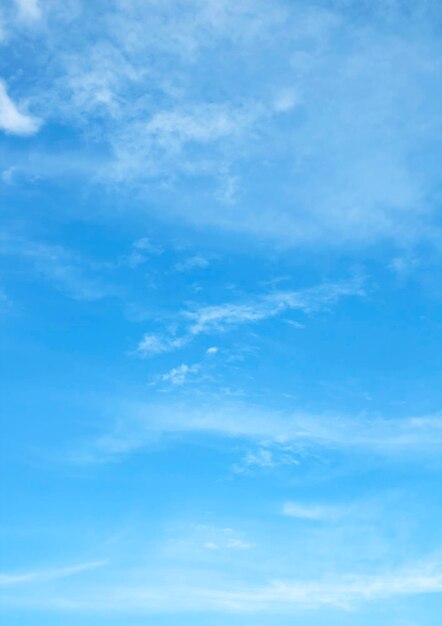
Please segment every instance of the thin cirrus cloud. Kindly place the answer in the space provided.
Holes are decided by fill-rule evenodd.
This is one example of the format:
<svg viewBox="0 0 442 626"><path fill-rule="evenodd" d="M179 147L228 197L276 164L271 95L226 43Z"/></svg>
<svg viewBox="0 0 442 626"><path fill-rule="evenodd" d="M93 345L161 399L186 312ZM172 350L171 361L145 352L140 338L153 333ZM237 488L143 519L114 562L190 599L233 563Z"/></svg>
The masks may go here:
<svg viewBox="0 0 442 626"><path fill-rule="evenodd" d="M405 418L387 418L362 416L322 415L277 411L251 406L243 402L220 403L219 399L201 398L198 404L172 402L152 404L140 402L119 407L119 416L108 432L80 450L72 451L69 459L74 463L91 463L115 461L149 446L159 436L166 438L178 434L190 437L198 435L232 439L257 445L265 444L265 453L260 449L235 470L243 473L250 466L269 468L279 465L295 465L299 463L299 451L304 455L320 450L349 454L374 454L388 458L412 456L415 461L427 454L439 454L442 447L442 419L440 414ZM287 514L301 517L315 514L313 510L293 507L287 509Z"/></svg>
<svg viewBox="0 0 442 626"><path fill-rule="evenodd" d="M199 580L181 586L173 583L163 585L142 583L129 570L121 579L128 583L100 585L96 583L87 587L77 585L75 590L67 588L47 593L43 590L38 595L29 594L25 606L46 610L53 608L62 611L91 612L106 614L159 612L164 613L194 612L249 613L308 611L328 607L344 610L351 610L362 604L396 597L432 594L442 592L442 573L439 563L428 562L370 575L355 574L326 577L310 580L295 580L285 579L270 581L262 585L226 584L212 584ZM19 594L9 598L9 604L23 606L23 601ZM212 545L206 549L217 550Z"/></svg>
<svg viewBox="0 0 442 626"><path fill-rule="evenodd" d="M5 133L14 135L25 136L33 135L37 133L41 125L41 121L37 118L21 112L8 93L6 83L0 79L0 127Z"/></svg>
<svg viewBox="0 0 442 626"><path fill-rule="evenodd" d="M106 268L106 264L95 262L71 251L60 245L56 245L30 240L20 237L9 236L6 234L0 238L0 256L9 257L24 263L35 276L48 282L74 300L95 301L107 297L115 295L120 291L103 279L103 272Z"/></svg>
<svg viewBox="0 0 442 626"><path fill-rule="evenodd" d="M51 119L72 125L74 129L93 133L111 159L102 166L102 179L121 182L130 190L135 186L150 205L152 190L168 199L160 207L162 218L177 218L291 243L364 244L386 239L402 242L429 236L429 227L437 216L438 173L430 161L440 148L440 125L436 102L442 90L442 73L439 65L440 39L434 28L437 5L429 0L409 8L376 0L363 9L364 19L341 3L273 2L241 0L233 8L230 2L149 3L133 1L130 12L119 2L94 15L94 36L88 37L74 26L88 2L82 0L62 9L54 2L46 11L51 27L40 42L42 59L57 46L57 57L47 64L41 79L41 93L34 96ZM36 133L37 121L10 107L8 132ZM36 18L39 4L34 0L16 0L25 15ZM213 76L223 75L223 89L213 86ZM145 36L145 24L151 25L152 37ZM205 181L195 194L195 179ZM60 27L66 35L61 39L54 34Z"/></svg>
<svg viewBox="0 0 442 626"><path fill-rule="evenodd" d="M335 507L323 505L308 504L290 501L285 503L284 503L282 511L285 516L297 519L311 521L320 521L336 519L342 515L343 511Z"/></svg>
<svg viewBox="0 0 442 626"><path fill-rule="evenodd" d="M20 574L12 574L0 573L0 586L12 586L30 583L38 583L60 579L72 576L103 567L109 562L105 560L82 563L76 565L59 568L37 570Z"/></svg>
<svg viewBox="0 0 442 626"><path fill-rule="evenodd" d="M209 261L205 258L198 255L196 255L176 264L175 269L179 272L186 272L191 271L195 269L206 269L210 265Z"/></svg>
<svg viewBox="0 0 442 626"><path fill-rule="evenodd" d="M331 283L308 289L296 291L277 291L250 299L246 302L226 303L206 306L182 312L181 318L184 323L184 333L178 336L159 333L146 333L138 345L137 351L140 356L149 356L171 351L184 347L195 338L200 335L209 335L226 332L237 327L248 324L254 324L267 319L279 316L290 310L297 310L307 314L311 314L334 304L342 298L351 296L362 297L365 293L360 280L355 280L339 283Z"/></svg>

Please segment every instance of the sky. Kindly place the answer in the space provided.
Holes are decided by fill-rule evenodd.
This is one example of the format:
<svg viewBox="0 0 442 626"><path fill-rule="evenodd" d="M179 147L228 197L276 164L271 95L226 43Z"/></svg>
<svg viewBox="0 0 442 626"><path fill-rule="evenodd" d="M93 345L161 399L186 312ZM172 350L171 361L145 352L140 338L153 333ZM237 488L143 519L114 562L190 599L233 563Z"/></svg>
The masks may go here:
<svg viewBox="0 0 442 626"><path fill-rule="evenodd" d="M440 210L442 181L442 3L434 0L6 0L0 5L0 280L1 418L0 623L6 626L350 626L439 626L442 609L442 227Z"/></svg>

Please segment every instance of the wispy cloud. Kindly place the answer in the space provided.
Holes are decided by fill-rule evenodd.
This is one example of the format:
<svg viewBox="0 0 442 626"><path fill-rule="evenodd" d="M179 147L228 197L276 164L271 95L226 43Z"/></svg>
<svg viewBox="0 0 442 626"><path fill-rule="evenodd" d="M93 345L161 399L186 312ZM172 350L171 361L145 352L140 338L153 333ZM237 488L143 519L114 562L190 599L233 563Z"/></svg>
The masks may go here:
<svg viewBox="0 0 442 626"><path fill-rule="evenodd" d="M233 469L237 471L247 471L248 466L269 468L284 464L298 464L300 451L304 455L321 449L349 453L374 453L384 456L411 454L413 455L439 453L442 448L442 417L438 413L432 416L384 419L379 417L330 415L317 415L276 411L249 405L244 402L224 402L220 398L200 397L198 404L180 403L147 404L139 403L120 408L119 417L111 430L92 445L87 445L87 452L78 452L72 455L73 462L95 462L111 460L149 445L153 436L166 436L178 433L190 436L200 434L211 436L232 438L264 445Z"/></svg>
<svg viewBox="0 0 442 626"><path fill-rule="evenodd" d="M284 504L282 511L285 516L291 517L297 519L315 521L337 519L343 512L337 507L325 505L309 504L290 501Z"/></svg>
<svg viewBox="0 0 442 626"><path fill-rule="evenodd" d="M25 22L33 22L37 21L41 18L42 14L40 5L39 0L14 0L17 7L19 19Z"/></svg>
<svg viewBox="0 0 442 626"><path fill-rule="evenodd" d="M170 149L178 143L192 141L205 142L212 142L236 132L250 120L250 113L246 111L229 111L224 107L217 105L206 105L187 112L183 111L160 112L153 116L146 126L147 134L156 137L158 142L164 146L168 145Z"/></svg>
<svg viewBox="0 0 442 626"><path fill-rule="evenodd" d="M359 280L332 284L326 284L313 288L300 291L276 291L246 303L228 303L220 305L202 307L195 311L189 311L184 314L191 320L190 335L207 334L215 332L223 332L232 327L255 322L278 316L289 310L299 310L305 313L312 313L335 303L344 296L362 296L364 292Z"/></svg>
<svg viewBox="0 0 442 626"><path fill-rule="evenodd" d="M250 550L255 547L255 544L247 538L244 534L231 527L219 527L208 524L194 524L187 528L180 529L174 532L174 537L168 543L168 555L173 556L178 555L181 559L185 556L191 559L197 554L201 554L201 549L211 551L222 551L226 552L245 551Z"/></svg>
<svg viewBox="0 0 442 626"><path fill-rule="evenodd" d="M175 386L179 386L183 385L188 381L190 376L199 372L201 368L200 364L194 364L190 365L186 364L182 364L172 369L168 372L160 376L160 380L164 382L168 382Z"/></svg>
<svg viewBox="0 0 442 626"><path fill-rule="evenodd" d="M327 284L308 289L296 291L277 291L253 298L243 302L226 303L201 307L181 312L181 318L185 323L184 333L179 336L169 336L161 334L146 334L138 346L138 352L142 355L156 354L183 347L199 335L204 334L209 335L226 332L239 326L257 323L261 321L283 315L287 311L299 310L306 314L311 314L331 306L344 297L353 296L364 296L364 290L359 280Z"/></svg>
<svg viewBox="0 0 442 626"><path fill-rule="evenodd" d="M190 611L199 612L246 613L287 612L313 610L328 607L344 610L350 610L363 603L384 600L404 596L431 594L442 592L442 573L439 563L425 563L396 570L369 575L359 574L329 576L314 580L278 580L255 586L238 583L234 586L227 584L210 584L200 579L186 585L168 584L141 584L127 571L124 576L129 584L109 585L103 586L95 585L86 589L77 588L75 592L67 590L49 594L42 593L24 600L18 596L11 598L9 604L31 607L35 609L56 609L60 611L68 611L122 614L135 612L148 614L153 612L177 613Z"/></svg>
<svg viewBox="0 0 442 626"><path fill-rule="evenodd" d="M108 561L103 560L101 561L94 561L61 568L46 569L36 570L19 574L12 574L0 573L0 586L11 586L29 583L39 583L64 578L103 567L108 564Z"/></svg>
<svg viewBox="0 0 442 626"><path fill-rule="evenodd" d="M291 445L285 445L278 442L274 441L266 446L257 446L254 450L248 451L240 461L233 466L234 473L249 473L258 470L272 470L281 466L299 465L300 461L299 456L299 451L295 450Z"/></svg>
<svg viewBox="0 0 442 626"><path fill-rule="evenodd" d="M132 246L132 250L130 254L122 258L121 262L128 265L130 267L135 268L145 263L153 256L157 256L163 254L163 249L154 243L146 236L135 241Z"/></svg>
<svg viewBox="0 0 442 626"><path fill-rule="evenodd" d="M104 297L115 295L118 290L103 280L102 276L105 265L93 261L71 251L60 245L49 244L6 235L0 238L0 255L5 255L22 259L36 275L48 281L74 299L90 301L98 300Z"/></svg>
<svg viewBox="0 0 442 626"><path fill-rule="evenodd" d="M184 261L180 262L175 265L175 269L180 272L185 272L190 271L194 269L204 269L208 267L210 263L206 258L197 255L190 257Z"/></svg>
<svg viewBox="0 0 442 626"><path fill-rule="evenodd" d="M9 134L20 135L25 136L37 133L41 125L41 121L37 118L29 115L19 110L19 109L8 94L7 87L4 81L0 79L0 128L5 132Z"/></svg>
<svg viewBox="0 0 442 626"><path fill-rule="evenodd" d="M50 118L90 132L111 156L111 164L102 165L100 179L142 188L148 202L160 192L168 197L162 212L169 217L275 238L290 243L364 244L389 238L399 242L427 236L435 213L431 200L439 185L431 163L440 143L440 118L429 95L441 92L440 39L433 27L436 5L429 1L410 8L373 0L361 19L343 3L320 6L306 2L293 3L240 0L233 8L229 1L162 3L131 2L129 11L121 2L93 15L99 38L70 28L86 4L80 0L68 7L53 3L45 10L52 26L39 41L42 61L56 43L58 52L41 77L41 90L34 98ZM17 110L4 93L10 113L7 125L10 132L35 133L37 122ZM40 13L38 0L15 0L23 15L35 21ZM215 75L223 75L223 89L206 90ZM195 177L203 177L206 194L192 190ZM428 149L417 163L414 158L424 144ZM273 73L274 63L282 59L278 76ZM51 35L63 29L65 36Z"/></svg>
<svg viewBox="0 0 442 626"><path fill-rule="evenodd" d="M178 338L172 338L154 334L146 334L138 345L137 352L143 356L155 355L175 350L184 346L188 341L186 337Z"/></svg>
<svg viewBox="0 0 442 626"><path fill-rule="evenodd" d="M2 311L10 307L11 305L10 299L8 297L4 290L0 288L0 311Z"/></svg>

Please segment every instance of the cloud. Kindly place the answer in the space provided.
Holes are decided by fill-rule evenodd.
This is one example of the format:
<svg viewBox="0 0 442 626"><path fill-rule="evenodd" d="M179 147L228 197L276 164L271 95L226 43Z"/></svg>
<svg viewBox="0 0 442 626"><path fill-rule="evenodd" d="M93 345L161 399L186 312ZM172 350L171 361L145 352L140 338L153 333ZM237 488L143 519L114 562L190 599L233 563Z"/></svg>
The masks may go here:
<svg viewBox="0 0 442 626"><path fill-rule="evenodd" d="M183 334L178 337L154 334L146 334L139 344L137 350L141 355L156 354L173 350L185 346L197 336L202 334L209 335L227 332L227 331L246 324L254 324L267 319L277 317L290 310L299 310L306 314L311 314L334 304L341 298L351 296L364 296L364 290L359 280L345 282L324 284L317 287L297 291L281 290L253 298L245 302L233 303L205 306L182 312L181 317L185 324Z"/></svg>
<svg viewBox="0 0 442 626"><path fill-rule="evenodd" d="M435 103L442 89L442 74L438 62L441 40L433 26L441 8L430 1L411 7L374 0L365 10L363 19L345 3L271 2L242 0L234 6L225 0L214 2L189 1L170 4L155 2L114 3L106 12L94 11L94 36L74 28L85 2L79 1L75 10L52 6L49 11L53 28L41 39L39 60L42 65L56 41L58 54L41 72L39 101L51 118L93 135L113 161L102 166L101 180L122 183L129 192L142 190L143 204L157 207L163 217L247 233L293 244L362 245L387 239L402 242L428 237L437 216L438 171L434 164L441 144L439 116ZM20 0L27 13L37 15L36 2ZM222 86L213 79L222 75Z"/></svg>
<svg viewBox="0 0 442 626"><path fill-rule="evenodd" d="M201 366L198 364L189 365L185 364L181 364L181 365L171 370L167 373L162 375L160 378L163 382L169 382L173 385L179 386L183 385L188 381L189 375L199 372Z"/></svg>
<svg viewBox="0 0 442 626"><path fill-rule="evenodd" d="M113 164L103 174L105 181L113 180L130 187L134 185L143 190L148 180L163 187L165 180L168 188L174 188L180 180L191 179L198 176L215 181L216 187L215 195L221 191L221 195L226 195L226 181L224 177L220 180L220 159L218 153L241 143L262 115L260 106L252 102L236 106L228 102L209 104L203 102L187 107L183 103L177 111L159 111L149 119L143 119L140 115L129 124L121 125L120 129L111 139L114 158ZM176 212L182 220L182 211L178 206ZM172 217L175 210L168 213Z"/></svg>
<svg viewBox="0 0 442 626"><path fill-rule="evenodd" d="M5 27L3 16L0 12L0 43L5 43L7 39L7 33Z"/></svg>
<svg viewBox="0 0 442 626"><path fill-rule="evenodd" d="M246 550L250 549L255 546L252 543L245 541L235 538L237 539L229 539L226 544L226 547L231 549L240 550Z"/></svg>
<svg viewBox="0 0 442 626"><path fill-rule="evenodd" d="M1 172L0 179L1 177L1 181L7 185L11 185L14 183L14 179L16 172L17 168L14 166L10 166L12 167L7 168Z"/></svg>
<svg viewBox="0 0 442 626"><path fill-rule="evenodd" d="M106 266L74 253L59 245L55 245L38 242L18 237L11 237L4 235L0 240L0 254L14 257L23 261L30 266L33 272L39 277L47 281L73 299L88 301L93 301L118 294L117 290L103 281L101 275Z"/></svg>
<svg viewBox="0 0 442 626"><path fill-rule="evenodd" d="M185 272L190 271L194 269L206 269L209 265L209 261L203 257L199 256L194 256L189 258L182 262L176 264L175 269L180 272Z"/></svg>
<svg viewBox="0 0 442 626"><path fill-rule="evenodd" d="M289 445L285 445L275 441L265 447L259 447L253 451L249 451L241 460L241 461L233 466L234 473L249 473L257 469L264 470L272 470L276 467L294 465L300 465L299 454Z"/></svg>
<svg viewBox="0 0 442 626"><path fill-rule="evenodd" d="M20 135L25 136L37 133L41 125L41 120L23 113L19 111L19 110L8 94L6 85L4 81L0 79L0 128L5 132L9 134Z"/></svg>
<svg viewBox="0 0 442 626"><path fill-rule="evenodd" d="M317 414L284 410L275 410L220 396L200 393L196 403L181 400L164 402L113 402L115 418L106 431L95 440L86 442L65 454L71 463L88 464L114 462L122 459L126 456L144 449L148 450L152 442L162 438L166 441L176 441L176 435L185 440L196 437L202 442L201 436L221 438L229 441L234 447L239 443L256 446L257 450L249 450L244 458L232 468L236 472L246 472L255 468L266 470L285 465L298 465L304 458L328 451L343 455L375 455L381 458L400 460L411 454L414 461L418 463L427 455L438 455L442 449L442 418L440 414L403 418L371 416L363 414L347 415L329 413Z"/></svg>
<svg viewBox="0 0 442 626"><path fill-rule="evenodd" d="M286 516L298 519L314 521L329 520L340 516L341 512L337 507L328 506L324 505L306 504L294 502L286 502L283 507L283 514Z"/></svg>
<svg viewBox="0 0 442 626"><path fill-rule="evenodd" d="M287 112L293 109L298 103L298 99L295 93L291 90L284 90L277 95L274 102L274 107L276 111L281 112Z"/></svg>
<svg viewBox="0 0 442 626"><path fill-rule="evenodd" d="M257 322L280 315L289 310L299 310L309 314L335 303L341 298L347 296L360 296L365 293L358 281L329 284L301 291L276 291L246 303L228 303L219 305L202 307L195 311L190 311L185 314L191 321L190 330L190 335L209 334L216 332L223 332L230 328L244 324Z"/></svg>
<svg viewBox="0 0 442 626"><path fill-rule="evenodd" d="M131 0L129 10L124 3L114 3L104 12L92 9L94 34L79 27L85 0L68 5L50 4L44 11L51 26L37 42L32 61L38 70L40 88L32 96L47 119L93 137L99 152L110 156L93 167L76 168L75 175L96 184L98 180L138 199L130 204L148 208L167 220L186 220L193 224L250 234L292 245L363 246L388 239L400 244L436 236L439 174L435 166L441 145L436 100L442 89L442 72L436 61L440 55L440 39L433 26L441 9L428 1L406 10L400 3L371 2L362 20L344 3L329 3L327 7L304 1L294 3L241 0L235 7L225 0L210 2L195 0L170 4ZM3 93L3 101L8 103L7 132L32 133L38 129L38 120L22 113ZM23 14L35 20L40 12L36 0L19 0ZM214 76L223 76L222 87L215 88Z"/></svg>
<svg viewBox="0 0 442 626"><path fill-rule="evenodd" d="M235 133L249 120L249 114L247 113L229 111L224 107L217 105L206 105L187 112L181 111L177 112L171 111L160 112L153 116L146 126L147 134L153 136L160 145L174 149L177 145L187 142L212 142Z"/></svg>
<svg viewBox="0 0 442 626"><path fill-rule="evenodd" d="M2 288L0 288L0 311L3 311L11 306L11 302L9 298Z"/></svg>
<svg viewBox="0 0 442 626"><path fill-rule="evenodd" d="M170 338L155 334L145 334L137 347L137 352L142 356L151 356L175 350L184 346L187 342L187 338Z"/></svg>
<svg viewBox="0 0 442 626"><path fill-rule="evenodd" d="M151 257L160 255L163 253L163 249L159 246L154 244L148 237L144 237L135 241L132 246L132 252L126 257L122 257L122 262L126 264L130 267L135 268L143 264Z"/></svg>
<svg viewBox="0 0 442 626"><path fill-rule="evenodd" d="M179 538L175 542L171 542L172 553L175 555L174 548L178 547L180 559L184 554L183 547L191 559L201 546L206 550L212 551L212 550L228 552L233 551L241 551L250 550L255 547L254 543L245 538L243 534L230 527L222 528L204 524L197 524L190 527L190 534L188 530L184 537Z"/></svg>
<svg viewBox="0 0 442 626"><path fill-rule="evenodd" d="M14 0L18 11L18 16L21 21L26 22L34 22L40 20L41 16L41 8L38 0Z"/></svg>
<svg viewBox="0 0 442 626"><path fill-rule="evenodd" d="M88 571L94 570L103 567L109 562L104 560L102 561L98 561L83 563L68 567L49 569L45 569L23 573L24 574L10 574L0 573L0 586L11 586L29 583L39 583L68 577Z"/></svg>
<svg viewBox="0 0 442 626"><path fill-rule="evenodd" d="M73 453L71 457L73 462L97 462L113 460L149 445L151 441L159 436L166 437L177 434L191 436L224 437L263 446L255 452L250 452L234 471L246 471L250 467L270 468L299 462L299 455L313 454L318 450L327 450L348 454L376 454L388 457L406 455L412 455L416 458L423 454L438 454L442 448L442 418L440 414L420 417L394 418L368 417L364 415L346 416L334 414L317 415L299 412L277 411L253 406L241 401L223 401L220 397L200 396L197 404L178 402L150 404L139 403L122 406L115 423L109 432L86 446L86 451Z"/></svg>
<svg viewBox="0 0 442 626"><path fill-rule="evenodd" d="M93 585L86 588L77 587L74 593L69 590L28 596L25 600L20 596L8 597L8 605L32 608L36 610L50 610L122 614L135 612L140 614L197 612L248 613L287 612L313 610L328 607L349 611L364 603L393 599L399 597L440 593L442 589L442 572L439 563L424 563L395 570L368 575L360 574L326 576L315 580L276 580L259 585L207 583L207 577L181 585L175 582L159 584L140 584L129 571L119 576L119 580L127 580L126 584ZM207 542L206 549L217 550L215 542Z"/></svg>

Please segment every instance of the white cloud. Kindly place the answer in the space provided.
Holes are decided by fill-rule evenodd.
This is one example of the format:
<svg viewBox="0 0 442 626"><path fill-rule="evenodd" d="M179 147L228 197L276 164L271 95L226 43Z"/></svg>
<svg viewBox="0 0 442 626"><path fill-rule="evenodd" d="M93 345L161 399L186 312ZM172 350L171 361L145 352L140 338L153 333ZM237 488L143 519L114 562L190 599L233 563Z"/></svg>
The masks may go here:
<svg viewBox="0 0 442 626"><path fill-rule="evenodd" d="M355 453L375 453L381 456L435 454L442 450L442 417L438 413L434 416L386 419L380 417L329 415L314 415L300 412L276 411L249 405L240 401L227 402L219 397L210 397L199 396L198 404L182 403L146 404L140 403L126 406L120 410L123 416L118 419L110 432L87 447L87 454L77 452L71 456L73 462L88 462L107 461L149 445L153 437L172 435L178 433L189 436L203 434L210 436L234 438L263 446L255 452L250 452L234 470L244 472L250 467L272 468L279 465L298 464L300 455L313 454L319 449Z"/></svg>
<svg viewBox="0 0 442 626"><path fill-rule="evenodd" d="M339 2L322 9L307 3L242 2L235 9L228 2L186 2L172 8L160 3L132 2L130 12L120 3L101 23L101 43L86 41L68 43L60 58L60 74L65 81L71 118L85 115L82 124L99 126L116 159L112 174L130 185L134 182L150 190L152 177L178 192L181 207L167 210L170 216L279 239L288 242L364 243L389 237L398 241L425 235L427 218L433 210L427 199L438 185L428 159L422 158L416 171L411 164L421 145L439 146L440 138L438 119L428 94L441 93L441 73L438 65L439 39L431 32L431 12L427 6L405 13L398 2L386 12L383 2L371 2L363 25ZM196 175L212 183L212 191L200 203L186 183ZM219 193L220 171L228 171L242 194ZM208 98L205 86L215 74L223 75L222 96ZM238 69L248 58L251 64L244 83L238 80ZM272 68L279 57L286 59L277 78ZM182 183L190 194L188 203L182 201ZM262 179L272 190L266 194L266 185L255 186L256 179ZM147 23L151 27L152 37L144 37ZM226 58L232 70L225 72Z"/></svg>
<svg viewBox="0 0 442 626"><path fill-rule="evenodd" d="M10 586L31 583L43 582L68 577L88 571L97 569L107 565L108 561L94 561L61 568L45 569L18 574L12 574L0 573L0 586Z"/></svg>
<svg viewBox="0 0 442 626"><path fill-rule="evenodd" d="M159 111L146 121L139 114L131 123L119 125L119 132L114 134L111 139L115 159L112 167L103 174L106 179L112 178L129 185L141 183L142 189L148 180L160 182L170 179L167 187L173 186L177 177L191 178L198 175L217 181L221 171L217 151L226 145L232 147L241 142L262 115L262 107L254 103L235 106L227 102L212 104L202 103L187 106L182 103L177 111ZM221 186L225 187L225 181L221 181Z"/></svg>
<svg viewBox="0 0 442 626"><path fill-rule="evenodd" d="M17 168L13 166L10 167L2 171L0 177L3 183L8 184L6 185L11 185L14 183L14 179L16 172Z"/></svg>
<svg viewBox="0 0 442 626"><path fill-rule="evenodd" d="M318 579L306 580L273 580L260 585L219 583L208 582L206 577L191 581L187 584L178 585L174 582L159 584L140 583L130 572L120 573L119 579L128 583L92 585L82 588L77 585L75 591L69 590L47 593L43 591L37 594L30 595L25 599L19 595L8 597L8 605L32 607L36 609L56 609L61 612L68 611L122 614L136 612L140 614L194 612L250 613L287 612L311 610L327 607L343 610L351 610L364 603L391 599L403 596L411 596L438 593L442 592L442 572L439 563L426 563L369 575L359 574L324 576ZM216 551L215 543L207 542L205 549Z"/></svg>
<svg viewBox="0 0 442 626"><path fill-rule="evenodd" d="M337 507L322 505L308 504L293 502L286 502L283 506L283 514L286 516L298 519L317 521L334 519L340 516L341 512Z"/></svg>
<svg viewBox="0 0 442 626"><path fill-rule="evenodd" d="M207 536L207 540L204 545L206 549L211 549L232 551L242 551L249 550L255 547L255 544L245 539L242 535L232 528L219 528L202 525L198 527L199 532Z"/></svg>
<svg viewBox="0 0 442 626"><path fill-rule="evenodd" d="M201 256L194 256L189 258L182 262L180 262L175 265L175 269L180 272L185 272L190 271L194 269L206 269L209 265L209 261Z"/></svg>
<svg viewBox="0 0 442 626"><path fill-rule="evenodd" d="M201 334L211 334L222 333L242 325L256 323L271 318L279 316L290 310L298 310L308 314L314 313L335 303L343 297L365 295L359 280L346 282L325 284L318 287L296 291L277 291L257 297L246 302L204 306L183 312L182 317L187 323L182 335L178 337L171 337L147 334L138 345L138 352L142 354L157 354L183 347L195 337Z"/></svg>
<svg viewBox="0 0 442 626"><path fill-rule="evenodd" d="M206 551L213 551L218 553L216 557L221 553L224 559L233 558L228 554L237 551L245 551L250 550L255 547L255 544L248 540L243 533L236 530L230 527L222 527L205 524L195 524L191 525L180 526L174 530L173 537L168 541L167 548L169 557L195 559L195 554L201 555L201 547ZM207 557L203 556L205 563Z"/></svg>
<svg viewBox="0 0 442 626"><path fill-rule="evenodd" d="M183 347L187 341L186 338L170 338L155 334L145 334L137 347L137 352L142 356L148 356L155 355L174 350Z"/></svg>
<svg viewBox="0 0 442 626"><path fill-rule="evenodd" d="M298 103L298 98L296 94L291 90L284 90L277 95L274 102L274 107L276 111L281 112L287 112L293 109Z"/></svg>
<svg viewBox="0 0 442 626"><path fill-rule="evenodd" d="M206 350L206 354L208 355L212 355L216 354L219 350L219 348L215 346L211 346Z"/></svg>
<svg viewBox="0 0 442 626"><path fill-rule="evenodd" d="M163 382L169 382L173 385L180 386L188 382L189 375L197 373L200 369L200 365L196 364L190 365L185 364L181 364L181 365L171 370L167 373L162 375L160 378Z"/></svg>
<svg viewBox="0 0 442 626"><path fill-rule="evenodd" d="M238 550L246 550L250 549L254 547L254 544L251 543L237 538L232 538L234 539L229 539L226 544L226 547L231 549Z"/></svg>
<svg viewBox="0 0 442 626"><path fill-rule="evenodd" d="M32 241L17 237L11 237L4 235L0 240L0 254L21 258L31 266L33 272L39 277L44 279L73 299L91 301L117 295L117 289L103 281L101 275L104 269L105 265L74 253L61 246Z"/></svg>
<svg viewBox="0 0 442 626"><path fill-rule="evenodd" d="M80 35L68 25L87 3L79 0L72 9L50 7L52 25L39 42L42 62L57 43L57 55L40 75L41 91L38 97L49 117L91 132L113 162L102 164L99 178L137 188L147 205L156 205L163 216L295 243L360 244L391 238L398 242L427 236L436 210L431 201L439 185L433 162L440 146L440 126L434 104L442 87L441 71L438 64L440 41L432 27L433 15L428 2L405 11L400 3L370 2L363 23L340 2L321 8L308 2L292 3L241 0L233 7L231 2L147 2L113 3L106 12L93 12L99 38ZM23 13L35 18L39 15L37 0L19 0ZM223 76L222 88L210 90L214 76ZM63 29L64 37L50 35Z"/></svg>
<svg viewBox="0 0 442 626"><path fill-rule="evenodd" d="M21 112L19 110L8 94L6 85L4 81L0 79L0 128L4 131L9 134L23 135L23 136L36 134L41 126L41 120Z"/></svg>
<svg viewBox="0 0 442 626"><path fill-rule="evenodd" d="M122 262L126 264L130 267L135 268L143 264L152 256L157 256L163 254L163 249L159 246L155 244L147 237L144 237L137 240L133 243L131 252L128 256L121 258Z"/></svg>
<svg viewBox="0 0 442 626"><path fill-rule="evenodd" d="M197 335L202 333L223 332L229 328L248 323L252 323L278 316L289 310L299 310L307 313L311 313L334 303L341 298L347 296L361 296L364 292L358 281L328 284L313 288L297 291L276 291L246 303L230 303L203 307L195 311L190 311L185 314L191 320L190 335Z"/></svg>
<svg viewBox="0 0 442 626"><path fill-rule="evenodd" d="M1 288L0 291L0 310L3 310L10 307L11 306L11 302L7 295L6 294Z"/></svg>
<svg viewBox="0 0 442 626"><path fill-rule="evenodd" d="M38 0L14 0L18 11L18 15L19 19L25 22L33 22L38 21L41 17L41 8Z"/></svg>
<svg viewBox="0 0 442 626"><path fill-rule="evenodd" d="M288 445L283 445L278 442L274 442L266 447L260 447L253 451L249 451L240 462L234 465L233 470L237 473L248 473L258 468L266 470L273 469L280 466L297 465L300 463L297 452Z"/></svg>
<svg viewBox="0 0 442 626"><path fill-rule="evenodd" d="M238 130L247 119L239 115L233 115L223 107L207 105L188 112L160 112L151 119L146 126L147 133L156 137L159 143L165 145L175 141L182 142L192 141L205 142L211 142L230 135Z"/></svg>

